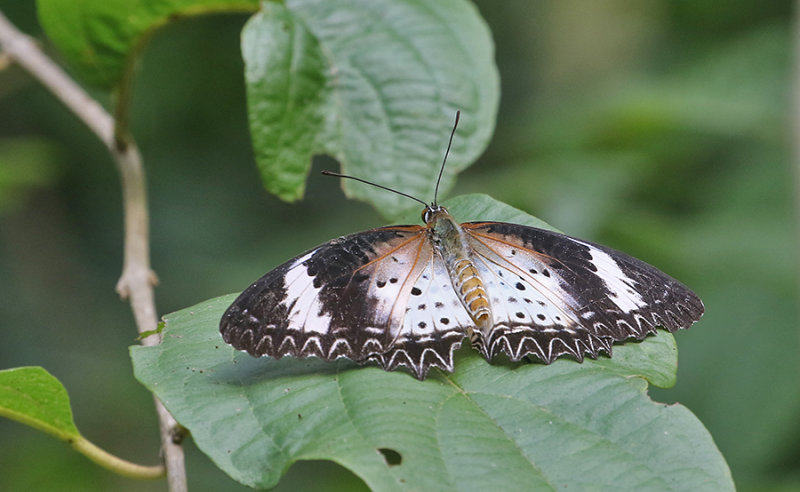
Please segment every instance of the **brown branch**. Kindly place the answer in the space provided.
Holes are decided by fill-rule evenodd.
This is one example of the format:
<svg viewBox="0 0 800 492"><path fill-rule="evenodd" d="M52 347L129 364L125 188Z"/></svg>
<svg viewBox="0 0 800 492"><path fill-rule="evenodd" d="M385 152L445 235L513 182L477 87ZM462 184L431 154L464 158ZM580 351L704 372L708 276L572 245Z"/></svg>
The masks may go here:
<svg viewBox="0 0 800 492"><path fill-rule="evenodd" d="M0 48L3 54L20 65L48 89L97 135L110 151L120 173L122 185L125 221L124 262L122 274L117 284L117 290L123 299L129 299L139 334L152 331L158 326L153 287L157 280L150 267L149 248L149 219L145 175L140 153L131 138L115 139L115 120L98 102L94 100L56 64L40 50L32 39L18 30L0 11ZM177 433L178 425L159 400L154 398L160 425L160 432L169 488L171 492L187 491L183 450L173 437ZM142 344L148 346L160 344L160 335L152 335L143 339Z"/></svg>

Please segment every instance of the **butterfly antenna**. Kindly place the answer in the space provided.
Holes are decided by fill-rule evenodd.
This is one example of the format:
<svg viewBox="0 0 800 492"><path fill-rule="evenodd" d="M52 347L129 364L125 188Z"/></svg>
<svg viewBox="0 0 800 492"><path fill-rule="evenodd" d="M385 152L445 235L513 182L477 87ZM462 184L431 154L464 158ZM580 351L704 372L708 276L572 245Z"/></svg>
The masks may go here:
<svg viewBox="0 0 800 492"><path fill-rule="evenodd" d="M395 193L411 199L416 201L427 207L429 205L421 200L415 197L410 195L382 185L378 184L359 178L330 171L324 170L320 173L327 176L332 176L342 178L352 179L363 183L377 187L381 189Z"/></svg>
<svg viewBox="0 0 800 492"><path fill-rule="evenodd" d="M444 157L440 170L438 178L436 183L435 192L433 206L438 205L438 191L443 172L445 165L452 143L457 126L459 121L460 115L460 110L456 112L455 120L448 144Z"/></svg>

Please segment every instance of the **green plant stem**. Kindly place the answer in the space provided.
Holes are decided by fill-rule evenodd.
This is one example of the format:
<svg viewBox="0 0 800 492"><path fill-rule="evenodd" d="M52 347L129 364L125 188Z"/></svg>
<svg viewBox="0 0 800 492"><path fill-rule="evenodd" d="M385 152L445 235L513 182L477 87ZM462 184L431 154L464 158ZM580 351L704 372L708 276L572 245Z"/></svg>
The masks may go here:
<svg viewBox="0 0 800 492"><path fill-rule="evenodd" d="M164 477L166 470L165 465L147 466L135 464L117 457L109 453L98 447L87 439L81 437L71 442L72 447L77 451L83 454L98 465L118 474L130 478L147 480L156 479Z"/></svg>

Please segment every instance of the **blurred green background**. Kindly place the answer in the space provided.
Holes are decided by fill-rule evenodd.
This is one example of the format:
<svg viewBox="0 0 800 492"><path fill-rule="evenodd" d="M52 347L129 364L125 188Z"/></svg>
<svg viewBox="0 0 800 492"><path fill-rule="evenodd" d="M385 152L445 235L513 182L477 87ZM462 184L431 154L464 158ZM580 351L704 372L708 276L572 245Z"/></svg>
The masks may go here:
<svg viewBox="0 0 800 492"><path fill-rule="evenodd" d="M793 172L791 114L793 4L787 1L698 2L693 0L523 1L476 1L493 33L503 90L496 134L484 156L460 176L453 193L484 192L534 214L566 232L621 249L654 264L691 286L705 300L707 313L699 325L676 335L680 350L678 386L669 390L650 390L656 400L686 404L711 431L742 491L800 491L800 331L798 327L796 180ZM105 148L68 112L17 66L0 70L0 368L41 364L68 387L78 428L93 442L126 459L149 464L157 462L157 425L150 396L132 377L127 350L137 335L129 308L113 291L122 263L122 223L119 179ZM305 201L291 206L264 193L250 150L238 36L246 16L232 15L182 21L156 34L141 61L135 87L132 128L144 158L149 181L153 265L161 280L156 293L159 312L167 313L219 295L234 292L284 260L331 237L385 224L369 206L344 199L337 181L312 172ZM166 490L164 482L143 483L115 477L47 436L13 422L0 419L0 490ZM332 464L296 464L279 490L354 490L359 480ZM186 447L190 490L243 490L219 471L189 442ZM25 32L41 38L33 1L0 0L0 9ZM335 168L335 162L321 157L313 169Z"/></svg>

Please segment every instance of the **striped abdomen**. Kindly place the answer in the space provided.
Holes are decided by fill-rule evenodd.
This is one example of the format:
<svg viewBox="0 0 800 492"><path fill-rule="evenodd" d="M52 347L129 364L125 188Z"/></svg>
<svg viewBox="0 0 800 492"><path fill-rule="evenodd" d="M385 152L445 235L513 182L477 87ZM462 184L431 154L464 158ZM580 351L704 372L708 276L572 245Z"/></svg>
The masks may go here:
<svg viewBox="0 0 800 492"><path fill-rule="evenodd" d="M462 258L457 260L450 270L454 286L459 296L472 319L480 329L490 328L491 318L491 311L487 295L482 280L479 275L477 270L470 260L465 258Z"/></svg>

